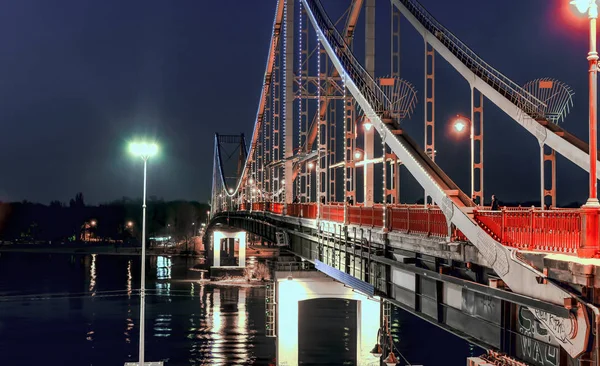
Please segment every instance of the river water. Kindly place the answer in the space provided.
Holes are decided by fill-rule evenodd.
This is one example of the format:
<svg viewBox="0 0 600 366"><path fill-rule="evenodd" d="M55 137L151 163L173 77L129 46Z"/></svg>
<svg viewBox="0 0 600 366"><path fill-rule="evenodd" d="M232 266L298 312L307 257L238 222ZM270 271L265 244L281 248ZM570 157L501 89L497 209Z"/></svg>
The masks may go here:
<svg viewBox="0 0 600 366"><path fill-rule="evenodd" d="M139 320L139 259L130 256L0 253L0 365L121 365L138 359ZM146 341L146 361L165 361L165 365L269 365L276 357L275 340L265 336L265 289L261 287L202 284L186 269L194 264L190 259L158 256L149 258L147 269L147 288L145 337ZM393 334L397 347L411 363L427 365L464 365L466 356L481 354L480 350L424 321L397 309L393 317ZM335 357L344 351L344 345L326 334L313 341L322 349L332 351L320 358L318 364L329 365L341 364ZM345 326L343 317L309 320L341 329ZM333 302L332 306L343 306Z"/></svg>

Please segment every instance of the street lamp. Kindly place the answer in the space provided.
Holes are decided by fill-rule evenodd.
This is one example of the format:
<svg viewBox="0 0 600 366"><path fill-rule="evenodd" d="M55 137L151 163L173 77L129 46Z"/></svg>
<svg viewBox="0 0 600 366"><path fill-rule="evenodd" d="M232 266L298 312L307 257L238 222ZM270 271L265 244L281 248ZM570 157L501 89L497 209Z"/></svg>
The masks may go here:
<svg viewBox="0 0 600 366"><path fill-rule="evenodd" d="M596 21L598 17L598 8L596 0L574 0L569 3L575 5L578 11L583 14L587 13L590 21L589 51L587 58L589 65L589 156L590 160L589 175L589 196L586 204L582 207L583 211L583 225L582 246L578 251L578 255L582 257L593 257L596 253L598 249L598 236L600 209L600 204L597 197L597 171L596 167L597 161L597 85L598 55L596 41Z"/></svg>
<svg viewBox="0 0 600 366"><path fill-rule="evenodd" d="M143 202L142 207L143 211L142 224L142 237L141 270L140 303L140 326L139 349L139 365L144 366L144 337L145 297L145 238L146 216L146 193L147 171L147 160L158 152L158 146L156 143L140 142L132 142L129 146L130 152L136 156L141 157L144 163L143 184Z"/></svg>
<svg viewBox="0 0 600 366"><path fill-rule="evenodd" d="M459 133L462 133L466 127L466 125L465 120L464 122L462 118L457 118L454 123L453 126L454 130Z"/></svg>
<svg viewBox="0 0 600 366"><path fill-rule="evenodd" d="M355 148L354 157L354 159L358 161L362 160L363 154L362 150Z"/></svg>
<svg viewBox="0 0 600 366"><path fill-rule="evenodd" d="M475 188L474 184L475 176L475 156L474 131L474 127L472 121L468 118L461 115L456 115L452 122L452 127L455 132L459 134L464 133L469 126L470 146L470 157L471 161L470 165L471 181L471 197L473 197L475 193ZM482 191L482 186L481 188L483 182L480 182L480 191ZM481 197L481 202L483 202L483 197Z"/></svg>
<svg viewBox="0 0 600 366"><path fill-rule="evenodd" d="M587 58L589 65L589 130L590 148L589 152L590 160L589 183L589 198L584 206L600 208L599 202L597 198L597 175L596 171L597 153L597 87L598 53L596 47L596 20L598 16L598 8L596 0L574 0L569 3L575 5L578 11L583 14L587 13L590 21L590 29L589 50Z"/></svg>

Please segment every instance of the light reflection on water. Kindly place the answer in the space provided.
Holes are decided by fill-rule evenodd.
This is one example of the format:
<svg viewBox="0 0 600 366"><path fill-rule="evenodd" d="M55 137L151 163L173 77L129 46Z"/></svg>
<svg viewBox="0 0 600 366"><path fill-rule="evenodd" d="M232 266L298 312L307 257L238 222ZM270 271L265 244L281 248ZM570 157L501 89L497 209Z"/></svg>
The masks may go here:
<svg viewBox="0 0 600 366"><path fill-rule="evenodd" d="M74 296L41 301L27 299L4 301L0 298L0 365L118 365L138 359L138 327L139 305L138 295L140 266L138 258L106 255L82 256L3 253L0 257L0 294L80 293L89 292L96 296ZM154 257L148 261L146 317L146 361L164 360L166 365L268 365L276 355L274 339L265 337L265 288L205 285L192 279L187 269L196 263L183 258L171 257ZM439 364L449 365L464 364L467 355L482 353L468 348L467 344L430 324L394 309L392 331L397 348L413 363L430 365ZM341 326L328 319L320 318L309 320L322 323L326 327ZM332 341L330 334L321 334L326 349ZM432 338L440 352L430 352ZM336 364L335 354L332 359L323 361L331 366Z"/></svg>
<svg viewBox="0 0 600 366"><path fill-rule="evenodd" d="M95 255L69 260L70 256L18 255L12 253L0 256L0 277L10 275L16 281L3 283L0 291L36 293L63 292L75 293L90 292L96 296L75 297L38 301L25 300L0 302L0 352L7 365L28 365L46 362L64 365L121 365L125 362L138 360L138 331L139 301L136 290L139 286L139 261L130 257ZM264 336L264 288L206 285L186 278L186 269L194 264L181 258L159 257L149 261L147 285L148 292L146 307L146 359L150 361L164 360L166 365L266 365L275 355L274 341ZM54 277L38 287L41 276ZM35 262L26 271L23 262Z"/></svg>
<svg viewBox="0 0 600 366"><path fill-rule="evenodd" d="M96 259L97 255L92 253L91 257L90 274L89 292L91 293L91 296L95 296L96 292Z"/></svg>

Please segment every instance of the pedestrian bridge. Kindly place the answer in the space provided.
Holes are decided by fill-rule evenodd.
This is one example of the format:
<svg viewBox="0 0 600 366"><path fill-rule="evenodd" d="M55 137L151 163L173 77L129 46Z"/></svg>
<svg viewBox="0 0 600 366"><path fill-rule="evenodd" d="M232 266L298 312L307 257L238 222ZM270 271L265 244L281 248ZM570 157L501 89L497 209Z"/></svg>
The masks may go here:
<svg viewBox="0 0 600 366"><path fill-rule="evenodd" d="M554 79L536 79L523 87L489 65L415 0L391 0L391 75L375 78L375 0L353 0L344 15L330 17L320 0L277 0L264 75L252 136L248 146L244 136L215 135L212 208L206 239L212 236L218 223L269 239L309 262L337 270L327 273L337 280L413 313L486 348L529 361L532 346L563 358L600 360L600 318L597 276L600 210L589 206L579 209L503 208L495 211L475 204L483 198L483 102L484 96L506 114L506 121L515 122L538 141L540 149L541 207L549 194L555 202L555 154L559 154L590 174L591 187L600 174L589 145L558 125L569 111L572 91ZM472 146L470 194L465 193L435 161L435 65L436 53L468 82L471 98L470 118ZM410 120L417 103L417 91L409 81L400 78L399 22L402 17L424 39L424 110L425 139L423 147L410 137L404 123ZM400 168L407 170L425 192L425 205L400 205ZM361 62L351 46L361 8L365 8L365 62ZM546 161L552 161L552 188L545 187ZM516 319L529 319L518 327ZM375 137L382 148L376 153ZM560 98L546 98L548 92ZM596 192L590 188L592 203Z"/></svg>

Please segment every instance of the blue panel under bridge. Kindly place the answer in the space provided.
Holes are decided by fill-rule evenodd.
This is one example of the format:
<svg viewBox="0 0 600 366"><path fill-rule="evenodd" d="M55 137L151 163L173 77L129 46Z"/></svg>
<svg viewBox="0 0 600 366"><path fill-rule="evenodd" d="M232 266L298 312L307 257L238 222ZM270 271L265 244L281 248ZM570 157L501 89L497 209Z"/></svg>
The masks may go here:
<svg viewBox="0 0 600 366"><path fill-rule="evenodd" d="M318 260L315 260L315 268L320 271L333 278L352 288L357 290L370 297L374 296L374 288L372 285L358 279L348 274L326 264Z"/></svg>

